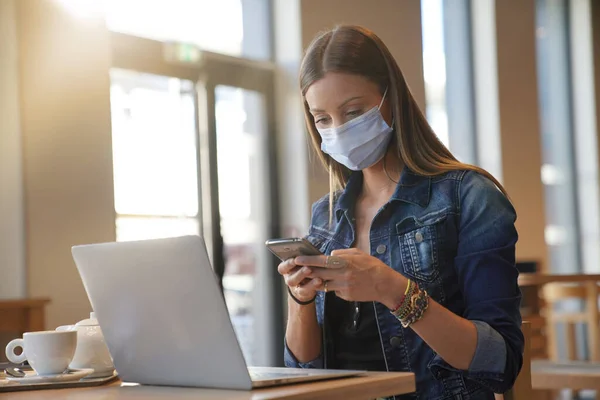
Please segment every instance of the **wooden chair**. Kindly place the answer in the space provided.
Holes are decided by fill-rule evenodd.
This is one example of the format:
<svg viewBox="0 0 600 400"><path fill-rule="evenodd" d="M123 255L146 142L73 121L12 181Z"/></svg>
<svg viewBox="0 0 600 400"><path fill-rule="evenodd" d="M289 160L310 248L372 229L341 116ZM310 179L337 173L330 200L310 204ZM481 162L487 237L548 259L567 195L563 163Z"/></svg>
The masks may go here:
<svg viewBox="0 0 600 400"><path fill-rule="evenodd" d="M546 334L546 320L542 314L544 306L544 301L541 292L543 285L535 284L530 284L520 287L522 295L521 308L521 315L523 320L530 322L531 326L530 349L532 360L539 359L548 359L547 348L548 348ZM536 274L522 274L519 278L527 278L531 275L538 275Z"/></svg>
<svg viewBox="0 0 600 400"><path fill-rule="evenodd" d="M543 297L547 304L545 311L549 361L537 361L533 363L532 372L535 378L539 374L540 379L533 379L535 390L547 390L557 392L556 380L552 379L552 374L559 374L560 378L566 374L571 364L559 360L557 335L556 330L558 324L565 324L567 362L578 361L577 353L576 324L585 324L589 350L588 362L600 362L600 316L598 304L599 288L596 280L591 280L575 284L549 283L543 287ZM555 310L555 305L559 302L572 299L578 299L585 302L585 310L581 312L560 312ZM566 383L564 389L581 390L580 385ZM572 368L580 368L577 363L573 363ZM549 392L550 397L555 397L555 393ZM577 380L565 380L574 384Z"/></svg>
<svg viewBox="0 0 600 400"><path fill-rule="evenodd" d="M495 394L495 400L532 400L531 371L531 323L527 321L523 321L521 328L524 336L524 344L523 365L512 389L504 394Z"/></svg>
<svg viewBox="0 0 600 400"><path fill-rule="evenodd" d="M588 281L574 286L556 283L546 285L543 289L543 295L548 305L546 309L548 345L549 349L549 358L553 361L558 361L558 346L556 336L556 325L560 323L564 323L566 328L567 358L570 362L577 360L577 347L575 329L577 323L582 323L586 325L586 329L589 348L589 361L600 362L600 317L598 303L599 288L596 281ZM577 299L585 301L585 311L576 313L572 312L557 312L554 308L555 303L570 299Z"/></svg>

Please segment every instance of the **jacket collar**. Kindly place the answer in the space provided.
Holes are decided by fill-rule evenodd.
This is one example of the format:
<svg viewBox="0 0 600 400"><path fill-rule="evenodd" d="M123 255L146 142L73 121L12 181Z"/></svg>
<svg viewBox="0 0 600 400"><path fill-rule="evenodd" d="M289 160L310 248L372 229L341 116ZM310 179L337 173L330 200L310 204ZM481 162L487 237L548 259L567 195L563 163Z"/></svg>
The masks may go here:
<svg viewBox="0 0 600 400"><path fill-rule="evenodd" d="M429 204L431 187L431 177L416 174L409 169L405 167L401 173L400 180L390 200L391 201L402 201L408 203L417 205L421 207L425 207ZM338 222L344 213L353 213L355 202L361 190L363 181L363 174L360 170L351 174L346 186L335 203L334 213Z"/></svg>

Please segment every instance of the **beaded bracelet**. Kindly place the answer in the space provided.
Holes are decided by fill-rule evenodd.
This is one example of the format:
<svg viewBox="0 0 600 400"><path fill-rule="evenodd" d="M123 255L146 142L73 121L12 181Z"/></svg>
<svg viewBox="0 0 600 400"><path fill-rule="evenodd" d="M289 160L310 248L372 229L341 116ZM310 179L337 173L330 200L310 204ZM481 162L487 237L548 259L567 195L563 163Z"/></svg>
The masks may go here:
<svg viewBox="0 0 600 400"><path fill-rule="evenodd" d="M403 318L399 320L404 328L407 328L414 323L420 320L423 316L428 307L429 303L429 296L425 290L418 290L412 297L410 300L411 305L409 314Z"/></svg>
<svg viewBox="0 0 600 400"><path fill-rule="evenodd" d="M405 318L409 314L411 307L410 300L415 293L418 289L418 285L412 280L408 279L407 287L398 307L390 311L396 318L401 319Z"/></svg>
<svg viewBox="0 0 600 400"><path fill-rule="evenodd" d="M392 309L390 309L390 312L393 314L399 311L399 309L403 306L408 293L410 289L410 279L407 280L407 285L404 293L400 301L396 307Z"/></svg>
<svg viewBox="0 0 600 400"><path fill-rule="evenodd" d="M429 304L429 296L425 290L421 290L416 283L409 279L407 285L407 287L398 307L390 311L401 323L405 329L422 318Z"/></svg>
<svg viewBox="0 0 600 400"><path fill-rule="evenodd" d="M417 283L412 281L411 282L411 289L408 293L406 297L404 308L398 313L397 318L402 319L404 319L411 313L412 309L412 298L418 293L420 289Z"/></svg>

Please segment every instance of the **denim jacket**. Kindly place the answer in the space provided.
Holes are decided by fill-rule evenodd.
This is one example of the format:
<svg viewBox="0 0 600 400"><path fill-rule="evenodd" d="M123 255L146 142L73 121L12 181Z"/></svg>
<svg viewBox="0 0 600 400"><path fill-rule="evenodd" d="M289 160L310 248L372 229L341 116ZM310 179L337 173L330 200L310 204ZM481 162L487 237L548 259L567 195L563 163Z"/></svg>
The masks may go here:
<svg viewBox="0 0 600 400"><path fill-rule="evenodd" d="M516 214L510 202L489 179L473 171L453 171L434 177L423 177L405 168L392 198L378 212L372 222L370 233L370 253L398 272L415 281L430 294L431 298L456 314L473 322L477 330L477 346L468 370L454 369L437 354L410 328L405 329L383 304L373 302L387 371L411 371L416 375L416 393L396 397L396 399L493 399L493 393L503 393L511 388L521 368L523 360L524 339L521 330L520 302L521 294L517 284L518 272L515 266L515 246L518 237L515 227ZM331 226L329 220L328 194L313 205L311 226L307 238L326 255L334 250L353 247L355 241L354 204L362 185L362 172L355 172L351 176L345 190L336 196ZM313 368L326 368L332 357L331 329L328 325L326 296L320 291L316 300L317 320L323 331L322 353L317 359L301 364L285 345L285 364L290 367Z"/></svg>

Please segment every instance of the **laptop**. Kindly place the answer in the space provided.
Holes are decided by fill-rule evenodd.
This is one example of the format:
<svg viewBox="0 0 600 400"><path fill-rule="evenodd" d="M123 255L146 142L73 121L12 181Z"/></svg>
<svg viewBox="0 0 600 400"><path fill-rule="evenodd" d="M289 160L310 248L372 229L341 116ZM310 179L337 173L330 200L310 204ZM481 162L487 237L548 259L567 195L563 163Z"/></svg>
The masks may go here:
<svg viewBox="0 0 600 400"><path fill-rule="evenodd" d="M203 239L196 235L172 238L127 242L118 242L76 246L72 248L72 254L93 309L96 314L117 371L123 381L154 385L198 387L245 390L261 387L337 378L361 374L366 371L355 371L252 367L247 367L230 318L217 278L212 269Z"/></svg>

